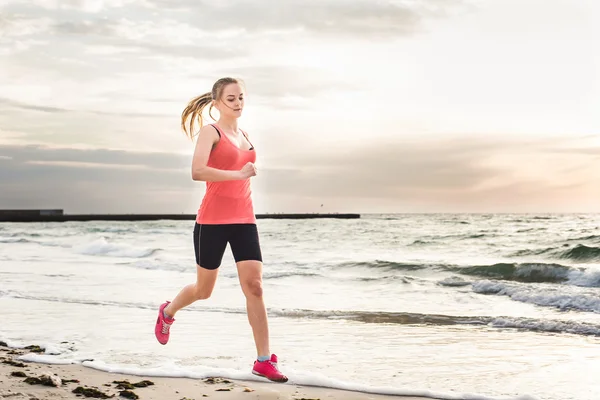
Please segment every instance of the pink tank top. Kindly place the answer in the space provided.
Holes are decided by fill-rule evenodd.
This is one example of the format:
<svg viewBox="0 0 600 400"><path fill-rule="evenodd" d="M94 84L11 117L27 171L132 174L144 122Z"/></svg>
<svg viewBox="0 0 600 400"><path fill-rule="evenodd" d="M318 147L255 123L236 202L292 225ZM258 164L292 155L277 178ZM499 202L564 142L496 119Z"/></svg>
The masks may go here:
<svg viewBox="0 0 600 400"><path fill-rule="evenodd" d="M252 223L256 222L251 195L250 178L243 180L238 180L214 182L206 182L206 191L197 214L196 223L201 224L219 224ZM247 162L256 162L256 153L251 143L251 150L245 150L238 148L216 124L212 124L220 134L220 139L211 151L207 164L210 167L225 170L240 170Z"/></svg>

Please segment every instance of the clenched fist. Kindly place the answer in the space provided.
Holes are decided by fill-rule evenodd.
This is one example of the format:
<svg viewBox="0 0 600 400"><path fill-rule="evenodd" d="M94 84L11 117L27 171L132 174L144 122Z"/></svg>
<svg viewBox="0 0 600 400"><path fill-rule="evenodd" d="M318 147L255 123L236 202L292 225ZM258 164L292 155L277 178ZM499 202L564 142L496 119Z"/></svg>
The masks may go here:
<svg viewBox="0 0 600 400"><path fill-rule="evenodd" d="M256 175L257 171L256 166L251 162L247 162L244 166L239 172L240 172L241 179L246 179Z"/></svg>

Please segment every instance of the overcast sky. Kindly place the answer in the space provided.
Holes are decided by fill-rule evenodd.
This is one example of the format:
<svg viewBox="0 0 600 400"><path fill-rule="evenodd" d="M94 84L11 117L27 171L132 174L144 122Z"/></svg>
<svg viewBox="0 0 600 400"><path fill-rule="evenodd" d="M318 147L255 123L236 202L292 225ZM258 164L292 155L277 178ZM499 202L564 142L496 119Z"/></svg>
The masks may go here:
<svg viewBox="0 0 600 400"><path fill-rule="evenodd" d="M600 37L600 3L595 0L361 0L211 0L0 0L0 208L63 208L68 213L109 212L197 212L205 184L191 181L190 164L193 146L180 129L179 115L190 98L208 91L216 79L230 75L245 79L248 95L241 126L248 131L257 150L259 175L252 179L257 212L600 212L600 47L594 37Z"/></svg>

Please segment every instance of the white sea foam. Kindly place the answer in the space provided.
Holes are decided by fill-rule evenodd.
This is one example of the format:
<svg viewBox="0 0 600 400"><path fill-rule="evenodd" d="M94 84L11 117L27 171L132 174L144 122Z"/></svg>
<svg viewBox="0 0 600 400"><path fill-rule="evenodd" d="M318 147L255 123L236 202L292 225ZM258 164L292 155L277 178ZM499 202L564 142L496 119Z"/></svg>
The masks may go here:
<svg viewBox="0 0 600 400"><path fill-rule="evenodd" d="M264 382L263 378L257 377L250 372L227 368L220 368L197 365L193 366L180 366L171 362L155 367L147 367L129 366L109 364L99 360L95 360L57 357L53 355L45 354L29 353L16 358L21 361L52 365L67 365L80 364L86 367L109 373L114 373L145 377L156 377L202 379L210 377L218 377L238 380ZM529 394L515 397L492 397L469 393L457 394L444 393L426 390L407 389L379 386L373 386L331 378L319 373L300 371L287 367L286 374L289 379L288 384L319 387L376 394L403 396L418 396L426 398L444 400L537 400ZM7 342L9 347L20 348L24 347L14 342Z"/></svg>
<svg viewBox="0 0 600 400"><path fill-rule="evenodd" d="M404 396L419 396L427 398L445 400L537 400L529 395L514 397L492 397L466 393L462 394L451 394L435 392L426 390L404 389L389 387L378 387L344 381L328 377L322 374L297 371L286 367L286 374L289 379L288 384L320 387L377 394ZM171 377L197 379L202 379L210 377L219 377L238 380L253 381L265 381L255 376L249 372L232 369L199 366L191 367L184 367L173 365L151 368L142 368L131 366L110 365L100 361L84 361L81 365L106 372L140 376L163 377Z"/></svg>
<svg viewBox="0 0 600 400"><path fill-rule="evenodd" d="M568 283L578 286L591 287L600 287L600 268L591 266L583 270L578 270L570 271L568 277Z"/></svg>
<svg viewBox="0 0 600 400"><path fill-rule="evenodd" d="M544 289L537 287L507 283L499 281L481 280L473 283L472 288L477 293L503 295L508 296L513 300L537 305L541 306L556 307L560 309L575 309L583 311L587 311L600 312L600 297L589 294L573 293L566 293L555 288L548 288Z"/></svg>
<svg viewBox="0 0 600 400"><path fill-rule="evenodd" d="M63 365L78 364L82 362L74 360L68 359L58 358L52 355L40 354L33 353L29 353L24 355L17 357L18 360L28 362L32 362L44 364L59 365Z"/></svg>
<svg viewBox="0 0 600 400"><path fill-rule="evenodd" d="M124 257L138 258L150 256L159 249L137 247L125 244L110 243L103 237L86 244L76 246L72 249L79 254L101 256Z"/></svg>
<svg viewBox="0 0 600 400"><path fill-rule="evenodd" d="M574 334L600 336L600 325L591 324L574 321L545 320L539 319L532 319L505 317L494 318L489 325L498 328L511 328L524 329L532 331L568 333Z"/></svg>

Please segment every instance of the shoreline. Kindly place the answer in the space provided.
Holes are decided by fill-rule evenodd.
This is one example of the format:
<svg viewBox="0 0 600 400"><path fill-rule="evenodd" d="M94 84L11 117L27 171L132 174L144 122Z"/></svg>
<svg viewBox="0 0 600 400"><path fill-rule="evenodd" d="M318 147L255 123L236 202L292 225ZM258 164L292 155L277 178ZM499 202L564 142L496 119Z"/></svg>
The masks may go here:
<svg viewBox="0 0 600 400"><path fill-rule="evenodd" d="M0 210L0 223L5 222L21 222L25 223L32 222L58 222L81 221L146 221L169 220L196 220L196 214L61 214L13 213ZM256 219L324 219L328 218L337 219L360 219L361 215L353 213L281 213L279 214L255 214Z"/></svg>
<svg viewBox="0 0 600 400"><path fill-rule="evenodd" d="M7 347L5 342L0 342L0 398L9 398L13 400L37 400L91 398L122 398L156 400L195 400L203 398L230 400L234 399L291 400L323 400L327 399L340 400L381 400L386 399L415 400L423 400L423 397L373 394L367 393L289 383L284 384L265 381L248 381L217 377L209 377L202 379L179 377L158 377L107 372L80 364L48 364L40 362L30 362L19 358L27 354L43 354L44 349L37 346L28 346L24 348Z"/></svg>

